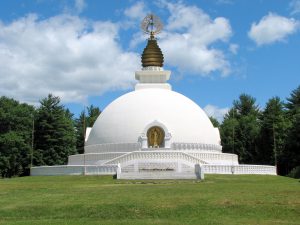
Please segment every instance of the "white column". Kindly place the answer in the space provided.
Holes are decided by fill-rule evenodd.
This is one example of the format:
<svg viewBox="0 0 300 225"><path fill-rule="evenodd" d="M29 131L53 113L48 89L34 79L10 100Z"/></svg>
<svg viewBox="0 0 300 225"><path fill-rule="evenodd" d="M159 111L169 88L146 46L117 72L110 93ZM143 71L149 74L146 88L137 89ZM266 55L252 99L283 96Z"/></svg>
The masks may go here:
<svg viewBox="0 0 300 225"><path fill-rule="evenodd" d="M118 163L117 168L117 179L120 179L121 173L121 167L120 163Z"/></svg>
<svg viewBox="0 0 300 225"><path fill-rule="evenodd" d="M170 141L172 136L170 135L172 134L168 133L165 135L165 148L171 148L171 141Z"/></svg>
<svg viewBox="0 0 300 225"><path fill-rule="evenodd" d="M139 140L141 144L141 148L143 149L147 149L148 147L148 141L147 137L143 132L139 138Z"/></svg>

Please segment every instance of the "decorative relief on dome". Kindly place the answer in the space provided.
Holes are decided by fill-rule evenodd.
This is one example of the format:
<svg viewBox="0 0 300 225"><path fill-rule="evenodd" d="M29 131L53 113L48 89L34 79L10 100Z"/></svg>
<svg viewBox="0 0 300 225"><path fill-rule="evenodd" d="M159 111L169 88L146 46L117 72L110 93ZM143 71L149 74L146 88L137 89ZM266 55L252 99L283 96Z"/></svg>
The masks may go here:
<svg viewBox="0 0 300 225"><path fill-rule="evenodd" d="M147 133L148 141L148 146L153 148L157 148L164 147L164 140L165 134L162 128L158 127L159 126L154 126L149 129Z"/></svg>

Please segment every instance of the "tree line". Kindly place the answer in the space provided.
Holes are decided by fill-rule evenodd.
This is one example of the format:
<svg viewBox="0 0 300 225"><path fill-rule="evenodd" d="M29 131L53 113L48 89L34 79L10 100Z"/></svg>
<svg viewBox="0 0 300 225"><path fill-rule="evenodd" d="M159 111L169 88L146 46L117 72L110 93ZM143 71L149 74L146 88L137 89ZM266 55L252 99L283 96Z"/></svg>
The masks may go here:
<svg viewBox="0 0 300 225"><path fill-rule="evenodd" d="M277 165L277 174L286 175L292 171L291 176L296 176L300 177L300 86L291 92L291 96L287 98L285 102L278 97L274 97L268 100L264 109L261 110L257 104L255 98L246 94L241 94L237 100L233 101L233 105L225 116L221 124L213 118L211 118L214 125L219 127L221 138L221 143L223 147L223 152L238 154L240 163L254 164Z"/></svg>
<svg viewBox="0 0 300 225"><path fill-rule="evenodd" d="M0 97L0 171L1 177L8 177L29 175L31 166L52 165L59 165L66 164L69 155L83 153L85 133L86 127L92 126L98 116L101 112L99 108L92 105L87 107L87 111L82 111L78 118L74 118L73 114L60 103L60 98L50 94L40 101L40 106L36 108L25 103L20 103L13 99L5 97Z"/></svg>
<svg viewBox="0 0 300 225"><path fill-rule="evenodd" d="M42 99L38 108L6 97L0 97L0 173L2 177L22 176L29 175L31 166L52 165L59 165L66 164L69 155L84 153L85 127L92 127L95 121L101 112L99 108L92 105L87 107L87 111L83 110L77 118L60 102L60 98L49 94L46 98ZM300 177L300 86L291 92L290 96L284 102L278 97L270 98L263 110L259 108L254 97L246 94L241 94L238 99L233 101L233 105L224 117L222 123L211 117L214 126L219 127L223 152L238 154L240 163L276 165L278 174L283 175L291 174Z"/></svg>

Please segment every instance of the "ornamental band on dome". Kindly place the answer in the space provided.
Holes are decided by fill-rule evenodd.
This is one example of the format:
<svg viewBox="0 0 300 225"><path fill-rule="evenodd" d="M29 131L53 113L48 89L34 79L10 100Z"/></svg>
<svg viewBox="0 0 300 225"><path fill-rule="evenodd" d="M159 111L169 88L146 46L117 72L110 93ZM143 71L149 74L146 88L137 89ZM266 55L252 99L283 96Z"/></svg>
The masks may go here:
<svg viewBox="0 0 300 225"><path fill-rule="evenodd" d="M205 173L222 174L266 174L277 175L275 166L257 165L240 165L236 154L222 153L222 149L219 130L215 128L206 114L195 102L181 94L173 91L171 85L167 83L170 77L171 71L163 70L164 57L155 37L162 29L162 24L157 16L150 14L142 22L141 26L144 32L150 35L147 45L142 54L142 69L135 72L135 77L138 81L135 90L121 96L107 106L100 115L92 128L87 128L84 153L69 156L67 165L32 167L30 175L112 175L117 174L117 179L203 179Z"/></svg>

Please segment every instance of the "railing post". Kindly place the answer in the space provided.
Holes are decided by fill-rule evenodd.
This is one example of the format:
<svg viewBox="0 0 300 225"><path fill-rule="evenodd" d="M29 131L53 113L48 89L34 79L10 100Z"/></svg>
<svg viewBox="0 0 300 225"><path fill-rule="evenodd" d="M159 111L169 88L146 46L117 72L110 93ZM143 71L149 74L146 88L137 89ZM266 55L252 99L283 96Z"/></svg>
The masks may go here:
<svg viewBox="0 0 300 225"><path fill-rule="evenodd" d="M117 165L117 179L120 179L121 175L121 166L119 162Z"/></svg>
<svg viewBox="0 0 300 225"><path fill-rule="evenodd" d="M204 174L202 169L200 165L201 164L195 164L195 172L196 178L201 180L204 179Z"/></svg>

